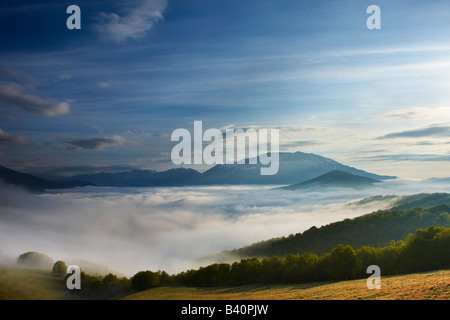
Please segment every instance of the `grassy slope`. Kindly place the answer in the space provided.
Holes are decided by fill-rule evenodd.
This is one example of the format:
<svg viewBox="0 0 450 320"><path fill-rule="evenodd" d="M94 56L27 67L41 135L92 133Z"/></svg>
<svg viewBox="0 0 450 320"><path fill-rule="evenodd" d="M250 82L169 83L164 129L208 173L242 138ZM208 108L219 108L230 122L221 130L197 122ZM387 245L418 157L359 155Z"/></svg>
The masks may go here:
<svg viewBox="0 0 450 320"><path fill-rule="evenodd" d="M5 266L0 266L0 300L56 300L67 299L70 297L65 286L65 282L50 272L51 271L37 269Z"/></svg>
<svg viewBox="0 0 450 320"><path fill-rule="evenodd" d="M450 269L432 272L386 277L381 277L381 290L368 290L366 284L366 279L336 282L315 283L292 285L252 285L232 287L208 288L180 287L161 287L132 294L122 298L129 300L300 300L365 299L381 299L385 300L396 299L423 300L429 299L436 300L450 300ZM64 281L54 275L50 271L15 267L0 266L0 300L63 300L76 298L67 291Z"/></svg>
<svg viewBox="0 0 450 320"><path fill-rule="evenodd" d="M221 288L161 287L132 294L124 298L131 300L254 300L354 300L358 299L369 300L379 299L384 300L396 300L400 299L413 300L450 300L450 270L438 271L406 275L381 277L381 290L368 290L365 279L338 282L316 283L293 285L253 285Z"/></svg>

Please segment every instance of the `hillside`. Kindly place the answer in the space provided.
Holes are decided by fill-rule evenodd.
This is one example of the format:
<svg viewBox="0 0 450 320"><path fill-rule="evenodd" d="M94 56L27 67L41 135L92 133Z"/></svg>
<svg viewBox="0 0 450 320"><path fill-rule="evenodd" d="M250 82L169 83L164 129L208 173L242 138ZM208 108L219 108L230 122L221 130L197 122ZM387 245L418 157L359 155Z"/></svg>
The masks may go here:
<svg viewBox="0 0 450 320"><path fill-rule="evenodd" d="M443 204L431 207L427 209L419 208L402 211L384 211L365 215L352 219L348 219L323 226L319 228L313 227L301 233L293 234L285 237L270 239L241 248L223 252L220 256L225 260L231 258L285 256L289 254L296 254L306 252L321 254L329 251L338 244L348 244L355 248L363 246L383 247L389 244L391 240L398 241L403 239L409 234L418 229L426 228L432 225L450 228L450 205Z"/></svg>
<svg viewBox="0 0 450 320"><path fill-rule="evenodd" d="M121 299L128 300L450 300L449 284L450 270L437 271L405 275L381 277L381 290L367 290L366 279L334 282L310 283L291 285L247 285L235 287L204 288L200 290L195 287L160 287L128 295Z"/></svg>
<svg viewBox="0 0 450 320"><path fill-rule="evenodd" d="M0 266L0 300L62 300L71 298L63 281L48 270L29 268L6 266Z"/></svg>
<svg viewBox="0 0 450 320"><path fill-rule="evenodd" d="M405 210L417 208L425 208L441 204L450 204L450 193L418 193L420 194L406 195L379 195L366 198L348 203L347 206L362 206L370 204L373 205L379 205L384 207L389 210Z"/></svg>
<svg viewBox="0 0 450 320"><path fill-rule="evenodd" d="M360 189L372 186L376 183L379 183L380 181L371 178L353 174L343 171L337 170L333 170L313 179L309 180L299 183L284 187L278 189L291 190L321 189L324 188L345 188Z"/></svg>
<svg viewBox="0 0 450 320"><path fill-rule="evenodd" d="M79 180L67 181L60 181L50 180L42 178L29 174L22 173L2 166L0 166L0 182L1 182L28 190L34 192L43 192L47 189L63 189L76 187L81 186L93 185L92 183L84 182Z"/></svg>
<svg viewBox="0 0 450 320"><path fill-rule="evenodd" d="M424 193L412 195L406 196L402 196L397 199L390 210L404 210L411 209L419 207L424 208L433 206L441 204L450 204L450 194L446 193L434 193L430 194Z"/></svg>
<svg viewBox="0 0 450 320"><path fill-rule="evenodd" d="M127 295L120 300L271 300L371 300L450 300L450 294L448 280L450 276L450 269L430 272L404 275L381 277L381 290L367 290L366 279L345 281L297 284L293 285L247 285L235 287L204 288L200 290L195 287L160 287ZM34 269L5 266L0 266L0 300L67 300L80 298L68 292L63 281L49 271Z"/></svg>

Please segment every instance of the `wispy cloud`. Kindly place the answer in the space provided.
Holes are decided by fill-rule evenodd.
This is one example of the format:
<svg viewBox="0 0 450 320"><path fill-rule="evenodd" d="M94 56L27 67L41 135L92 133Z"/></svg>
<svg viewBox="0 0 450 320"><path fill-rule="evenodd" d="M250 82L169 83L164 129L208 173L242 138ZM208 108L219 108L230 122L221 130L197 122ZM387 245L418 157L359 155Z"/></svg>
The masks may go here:
<svg viewBox="0 0 450 320"><path fill-rule="evenodd" d="M391 133L377 138L377 139L381 139L404 138L419 138L433 136L450 136L450 126L432 126L430 127L424 128L406 131Z"/></svg>
<svg viewBox="0 0 450 320"><path fill-rule="evenodd" d="M145 37L148 31L152 30L153 26L164 18L162 14L167 5L167 0L142 0L140 1L135 1L124 10L125 14L121 15L114 13L108 13L102 12L97 18L97 22L94 27L100 38L109 42L119 43L123 43L130 39L139 39Z"/></svg>
<svg viewBox="0 0 450 320"><path fill-rule="evenodd" d="M40 85L40 80L25 72L0 66L0 104L11 108L23 110L27 112L48 116L55 116L69 113L70 109L70 106L68 102L59 102L52 98L39 96L34 93L35 89Z"/></svg>
<svg viewBox="0 0 450 320"><path fill-rule="evenodd" d="M354 158L354 161L366 161L368 160L373 161L406 162L431 162L444 161L446 162L450 161L450 155L434 154L413 154L404 153L400 154L385 154L372 156L362 157L358 157Z"/></svg>
<svg viewBox="0 0 450 320"><path fill-rule="evenodd" d="M106 88L104 89L108 88L113 85L111 82L99 82L98 85L102 88Z"/></svg>
<svg viewBox="0 0 450 320"><path fill-rule="evenodd" d="M70 109L69 103L65 102L58 102L54 99L50 98L43 98L36 95L29 94L24 92L25 88L21 85L12 82L8 83L0 83L0 104L4 104L4 105L29 112L46 116L55 116L69 113Z"/></svg>
<svg viewBox="0 0 450 320"><path fill-rule="evenodd" d="M24 145L28 144L29 140L25 137L16 135L10 134L0 129L0 145Z"/></svg>
<svg viewBox="0 0 450 320"><path fill-rule="evenodd" d="M399 121L422 120L426 119L428 120L432 119L436 121L442 121L442 119L450 119L450 107L446 106L439 106L435 107L415 107L400 109L393 110L381 116L381 120L386 121Z"/></svg>
<svg viewBox="0 0 450 320"><path fill-rule="evenodd" d="M60 141L65 143L69 145L69 150L80 150L84 149L91 150L102 150L107 147L120 145L124 143L125 139L120 136L111 136L113 137L97 138L61 138Z"/></svg>

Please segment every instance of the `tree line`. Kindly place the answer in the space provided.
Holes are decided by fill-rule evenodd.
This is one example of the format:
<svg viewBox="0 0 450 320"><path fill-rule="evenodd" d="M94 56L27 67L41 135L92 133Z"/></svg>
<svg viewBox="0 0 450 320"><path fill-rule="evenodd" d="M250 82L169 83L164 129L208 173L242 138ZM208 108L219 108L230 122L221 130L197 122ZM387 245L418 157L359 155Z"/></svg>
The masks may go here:
<svg viewBox="0 0 450 320"><path fill-rule="evenodd" d="M276 284L281 283L301 283L336 280L347 280L367 277L366 269L370 265L378 265L383 275L391 275L445 269L450 267L450 228L430 226L429 228L418 230L401 241L393 242L388 246L381 248L365 246L355 250L349 245L339 244L329 252L320 256L309 252L298 254L289 254L284 258L274 257L261 259L255 258L242 259L231 264L223 263L216 263L194 270L184 271L174 276L174 283L189 286L207 287L264 283Z"/></svg>
<svg viewBox="0 0 450 320"><path fill-rule="evenodd" d="M392 241L390 245L382 248L376 248L369 246L363 246L356 250L349 245L339 244L329 252L320 256L309 252L298 254L289 254L283 258L275 256L263 259L253 258L242 259L231 264L227 263L217 263L171 275L164 271L140 271L130 278L119 278L111 273L103 277L88 275L82 272L81 281L82 290L73 290L75 294L88 298L111 298L137 291L145 290L159 286L189 286L204 287L231 286L251 284L289 284L341 280L348 280L369 277L366 272L369 265L378 265L383 276L445 269L450 267L450 228L431 226L426 229L419 229L413 234L408 235L403 241ZM53 268L53 273L64 275L66 265L61 261L57 261Z"/></svg>

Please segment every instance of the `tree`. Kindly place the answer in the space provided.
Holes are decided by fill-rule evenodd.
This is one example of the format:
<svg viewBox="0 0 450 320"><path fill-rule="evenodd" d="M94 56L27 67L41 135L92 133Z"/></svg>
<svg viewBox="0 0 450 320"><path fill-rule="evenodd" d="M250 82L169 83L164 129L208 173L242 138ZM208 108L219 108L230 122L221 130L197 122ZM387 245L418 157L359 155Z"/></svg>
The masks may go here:
<svg viewBox="0 0 450 320"><path fill-rule="evenodd" d="M58 260L60 261L55 262L55 264L53 266L52 273L54 273L60 275L65 275L67 272L67 267L64 261Z"/></svg>
<svg viewBox="0 0 450 320"><path fill-rule="evenodd" d="M260 281L264 283L277 283L281 282L282 277L284 273L284 270L282 261L279 257L275 256L268 259L263 259L262 262L262 266L261 277Z"/></svg>
<svg viewBox="0 0 450 320"><path fill-rule="evenodd" d="M256 258L249 259L243 259L239 262L234 262L231 267L230 278L230 282L233 284L239 285L256 283L260 277L260 273L262 266L262 264L260 260Z"/></svg>
<svg viewBox="0 0 450 320"><path fill-rule="evenodd" d="M159 277L157 273L148 270L146 271L141 271L137 273L132 277L131 284L132 288L136 290L146 290L156 286L160 283Z"/></svg>
<svg viewBox="0 0 450 320"><path fill-rule="evenodd" d="M356 271L356 256L355 252L351 246L340 244L334 248L329 255L324 255L325 270L326 274L330 279L339 280L346 280L354 278Z"/></svg>
<svg viewBox="0 0 450 320"><path fill-rule="evenodd" d="M169 275L166 271L160 271L159 269L158 274L161 286L166 286L171 285L175 282L174 281L173 277Z"/></svg>
<svg viewBox="0 0 450 320"><path fill-rule="evenodd" d="M377 259L377 251L374 247L364 246L357 250L356 251L356 263L357 265L356 276L360 278L364 278L366 276L367 272L367 267L371 265L379 265L379 263Z"/></svg>
<svg viewBox="0 0 450 320"><path fill-rule="evenodd" d="M119 280L117 276L111 273L107 274L109 275L104 276L103 280L102 281L102 285L106 287L107 287L119 282Z"/></svg>
<svg viewBox="0 0 450 320"><path fill-rule="evenodd" d="M17 260L17 264L22 266L38 268L43 269L51 269L54 263L52 259L48 256L44 254L32 251L30 251L19 256Z"/></svg>

